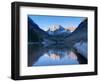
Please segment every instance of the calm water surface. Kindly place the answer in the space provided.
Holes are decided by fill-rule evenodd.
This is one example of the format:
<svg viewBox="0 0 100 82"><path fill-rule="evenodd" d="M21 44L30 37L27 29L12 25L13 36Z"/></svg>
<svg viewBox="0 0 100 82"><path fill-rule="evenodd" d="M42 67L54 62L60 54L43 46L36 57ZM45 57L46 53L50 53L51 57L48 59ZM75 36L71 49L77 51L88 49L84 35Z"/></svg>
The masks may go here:
<svg viewBox="0 0 100 82"><path fill-rule="evenodd" d="M29 45L28 46L28 66L46 66L61 65L72 65L83 64L87 64L87 60L80 54L74 51L72 51L74 50L63 46L58 47L60 46L53 45L52 47L45 47L34 44L35 45L31 44Z"/></svg>

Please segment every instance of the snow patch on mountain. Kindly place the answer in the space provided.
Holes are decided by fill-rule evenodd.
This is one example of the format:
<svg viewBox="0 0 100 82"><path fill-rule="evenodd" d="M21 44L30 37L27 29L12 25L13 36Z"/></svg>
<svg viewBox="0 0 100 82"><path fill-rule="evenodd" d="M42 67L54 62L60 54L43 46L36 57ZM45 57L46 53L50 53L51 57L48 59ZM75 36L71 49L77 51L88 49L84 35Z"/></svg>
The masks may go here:
<svg viewBox="0 0 100 82"><path fill-rule="evenodd" d="M53 35L57 35L65 33L70 33L70 31L67 31L63 26L59 25L54 25L50 27L49 27L48 31L47 29L48 34Z"/></svg>

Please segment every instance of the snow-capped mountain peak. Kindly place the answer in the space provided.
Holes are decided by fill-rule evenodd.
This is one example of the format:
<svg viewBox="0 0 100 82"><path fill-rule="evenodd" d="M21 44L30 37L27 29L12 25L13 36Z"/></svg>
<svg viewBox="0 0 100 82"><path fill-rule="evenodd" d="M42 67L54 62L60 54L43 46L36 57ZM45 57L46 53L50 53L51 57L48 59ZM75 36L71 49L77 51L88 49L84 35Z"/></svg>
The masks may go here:
<svg viewBox="0 0 100 82"><path fill-rule="evenodd" d="M49 30L52 31L62 30L66 30L60 25L54 25L50 27Z"/></svg>
<svg viewBox="0 0 100 82"><path fill-rule="evenodd" d="M49 28L47 32L50 34L60 34L66 32L65 28L60 25L54 25L50 27Z"/></svg>

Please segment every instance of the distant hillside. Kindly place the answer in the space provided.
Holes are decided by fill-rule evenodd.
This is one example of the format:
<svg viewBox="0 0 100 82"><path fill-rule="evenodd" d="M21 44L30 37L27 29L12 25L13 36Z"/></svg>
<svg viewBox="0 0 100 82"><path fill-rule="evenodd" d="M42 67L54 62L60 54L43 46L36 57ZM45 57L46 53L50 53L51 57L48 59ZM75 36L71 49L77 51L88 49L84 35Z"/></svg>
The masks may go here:
<svg viewBox="0 0 100 82"><path fill-rule="evenodd" d="M76 28L74 32L73 32L68 36L65 38L65 42L69 44L74 44L78 42L82 41L86 42L87 40L87 35L88 33L87 28L88 30L87 26L88 22L87 24L87 19L85 19L85 20L81 22L77 28Z"/></svg>
<svg viewBox="0 0 100 82"><path fill-rule="evenodd" d="M47 33L41 29L40 28L29 16L28 18L28 41L31 42L37 42L44 38L44 37L48 36L48 33Z"/></svg>
<svg viewBox="0 0 100 82"><path fill-rule="evenodd" d="M71 32L75 31L76 27L69 27L65 28L66 30Z"/></svg>

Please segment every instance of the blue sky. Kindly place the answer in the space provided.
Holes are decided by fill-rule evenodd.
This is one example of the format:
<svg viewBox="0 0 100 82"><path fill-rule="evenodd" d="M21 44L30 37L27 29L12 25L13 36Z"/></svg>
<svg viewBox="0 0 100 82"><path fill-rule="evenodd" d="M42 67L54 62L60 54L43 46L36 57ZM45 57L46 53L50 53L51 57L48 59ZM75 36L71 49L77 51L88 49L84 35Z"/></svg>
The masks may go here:
<svg viewBox="0 0 100 82"><path fill-rule="evenodd" d="M40 28L44 30L48 30L49 27L53 25L60 25L64 27L65 28L73 26L76 27L80 24L80 22L84 20L86 18L84 17L76 17L62 16L47 16L43 15L45 16L41 15L29 15L29 16L35 23L39 25Z"/></svg>

